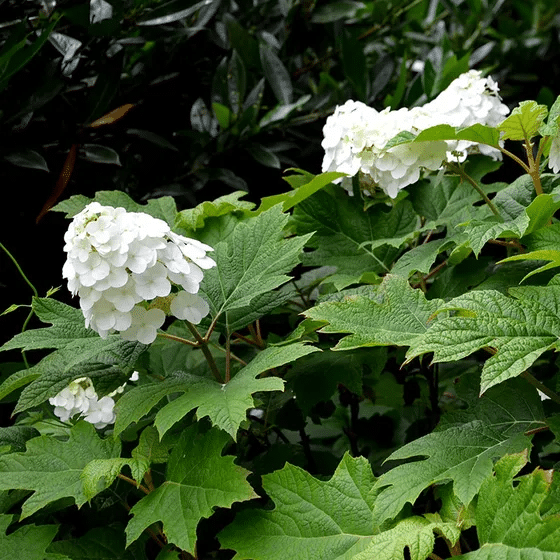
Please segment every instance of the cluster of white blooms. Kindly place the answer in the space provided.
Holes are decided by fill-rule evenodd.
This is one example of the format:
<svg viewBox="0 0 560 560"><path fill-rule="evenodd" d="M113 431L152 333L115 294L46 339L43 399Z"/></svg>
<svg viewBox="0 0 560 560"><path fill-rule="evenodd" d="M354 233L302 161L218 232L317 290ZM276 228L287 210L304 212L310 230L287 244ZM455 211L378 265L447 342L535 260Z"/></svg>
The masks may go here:
<svg viewBox="0 0 560 560"><path fill-rule="evenodd" d="M63 277L67 279L69 291L80 296L80 305L87 325L105 338L111 332L119 331L123 338L149 344L155 339L157 331L164 323L165 313L160 307L168 307L174 316L197 324L209 311L208 303L197 294L204 270L215 266L216 262L205 254L213 248L198 241L173 233L166 222L144 213L128 212L123 208L114 208L93 202L75 216L64 237L67 256L63 269ZM173 286L181 287L183 291L172 291ZM160 301L166 299L166 306Z"/></svg>
<svg viewBox="0 0 560 560"><path fill-rule="evenodd" d="M123 393L126 383L121 386L110 394L99 399L97 394L90 379L86 377L82 377L71 382L68 386L58 393L55 397L49 398L49 402L54 406L54 414L61 420L65 422L77 415L81 416L86 421L94 425L97 429L101 429L110 424L114 424L115 418L114 407L115 403L113 398L117 393ZM138 373L134 372L130 378L131 382L138 380Z"/></svg>
<svg viewBox="0 0 560 560"><path fill-rule="evenodd" d="M498 150L466 141L454 142L433 141L392 145L388 142L402 131L416 134L425 129L440 124L448 124L455 127L465 127L477 123L493 126L501 122L509 110L500 100L496 83L490 78L482 78L479 71L472 70L460 76L433 101L420 107L392 111L388 108L380 112L360 102L351 100L336 108L334 114L328 118L323 130L324 136L322 143L325 153L322 166L322 171L339 171L352 176L359 172L394 199L400 190L418 180L423 169L438 170L446 160L463 160L469 151L477 151L497 158L500 154ZM349 191L349 183L346 179L342 184Z"/></svg>
<svg viewBox="0 0 560 560"><path fill-rule="evenodd" d="M477 123L489 126L497 126L509 112L509 108L501 102L498 85L491 77L483 78L480 71L471 70L460 76L450 84L450 86L422 108L432 115L432 127L436 124L448 124L455 127L467 127ZM450 149L448 155L448 160L463 161L469 153L477 151L494 159L501 159L501 152L494 147L467 141L460 141L456 142L448 142Z"/></svg>

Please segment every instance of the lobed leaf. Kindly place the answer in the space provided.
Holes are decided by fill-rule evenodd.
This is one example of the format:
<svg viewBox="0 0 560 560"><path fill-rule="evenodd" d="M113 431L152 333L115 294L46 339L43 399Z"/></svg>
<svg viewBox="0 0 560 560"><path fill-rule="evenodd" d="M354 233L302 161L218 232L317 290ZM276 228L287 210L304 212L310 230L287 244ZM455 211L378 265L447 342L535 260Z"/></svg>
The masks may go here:
<svg viewBox="0 0 560 560"><path fill-rule="evenodd" d="M541 516L541 510L552 483L552 471L545 471L537 468L531 473L516 479L516 475L527 464L527 452L504 457L497 462L494 468L495 475L487 477L481 487L475 513L478 537L481 546L478 550L463 555L458 558L469 560L495 559L499 560L508 558L554 560L560 559L560 518L556 515Z"/></svg>
<svg viewBox="0 0 560 560"><path fill-rule="evenodd" d="M548 112L546 105L540 105L533 101L529 100L520 102L519 106L515 108L509 116L496 127L502 134L502 139L521 140L529 140L536 135Z"/></svg>
<svg viewBox="0 0 560 560"><path fill-rule="evenodd" d="M346 453L329 481L319 480L300 468L287 463L283 469L263 476L263 488L275 505L274 510L243 510L218 536L222 546L237 551L234 560L247 560L255 558L262 560L283 560L287 558L333 560L349 560L365 549L371 541L374 528L372 513L374 496L369 492L375 480L368 462L364 457L352 458Z"/></svg>
<svg viewBox="0 0 560 560"><path fill-rule="evenodd" d="M491 473L494 458L528 449L531 445L531 438L524 433L545 424L539 397L535 391L528 391L525 383L516 380L490 390L470 407L459 421L444 423L440 429L403 446L389 456L387 461L417 458L419 460L399 465L382 475L377 481L375 487L379 492L375 503L374 518L379 524L396 516L407 502L413 504L423 490L433 484L453 480L453 492L463 504L468 505L479 491L484 480Z"/></svg>
<svg viewBox="0 0 560 560"><path fill-rule="evenodd" d="M222 449L229 440L229 435L216 429L203 433L199 430L199 426L196 424L184 430L170 457L164 483L134 505L130 512L133 516L126 528L127 545L136 540L147 527L159 521L163 523L163 531L169 542L190 553L195 554L196 528L200 520L209 517L217 507L229 507L235 502L241 502L258 497L245 479L250 472L234 464L234 458L230 456L222 456Z"/></svg>
<svg viewBox="0 0 560 560"><path fill-rule="evenodd" d="M433 362L443 362L459 360L482 348L494 348L494 355L487 360L482 370L481 387L482 393L491 387L508 379L519 375L529 368L545 351L557 348L560 335L560 286L524 287L510 289L511 298L493 290L481 290L467 293L452 300L437 311L460 310L460 314L436 321L427 332L413 341L407 355L407 362L417 356L430 352L434 353Z"/></svg>
<svg viewBox="0 0 560 560"><path fill-rule="evenodd" d="M345 301L322 303L304 312L305 316L315 321L323 321L329 323L318 332L333 333L352 333L340 341L332 350L346 350L359 347L396 345L401 346L410 346L415 338L425 333L428 329L427 325L432 315L443 304L442 300L426 300L424 293L419 289L412 289L405 278L386 274L375 299L362 296L349 296Z"/></svg>
<svg viewBox="0 0 560 560"><path fill-rule="evenodd" d="M62 441L54 437L45 435L31 439L27 443L26 453L12 453L0 457L0 470L3 474L0 478L0 490L22 489L34 491L32 495L26 500L22 507L21 519L28 517L45 506L62 498L72 498L79 508L89 499L84 492L81 477L82 472L88 463L96 459L109 459L120 455L120 442L111 439L101 440L97 434L94 427L82 420L72 428L67 441Z"/></svg>

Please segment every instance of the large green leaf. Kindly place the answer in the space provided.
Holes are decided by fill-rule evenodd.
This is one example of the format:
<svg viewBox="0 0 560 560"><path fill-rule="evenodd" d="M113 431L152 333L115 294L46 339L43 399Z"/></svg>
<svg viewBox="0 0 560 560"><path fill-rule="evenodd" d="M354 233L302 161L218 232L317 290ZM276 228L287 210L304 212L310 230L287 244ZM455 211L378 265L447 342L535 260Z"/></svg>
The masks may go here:
<svg viewBox="0 0 560 560"><path fill-rule="evenodd" d="M540 127L548 112L546 105L540 105L533 101L529 100L520 102L520 103L504 121L498 125L497 129L502 132L502 139L521 140L529 140L536 135Z"/></svg>
<svg viewBox="0 0 560 560"><path fill-rule="evenodd" d="M106 206L118 207L122 207L129 212L142 212L163 220L173 227L177 213L177 209L174 199L168 196L151 199L144 205L136 203L129 195L122 191L98 191L93 198L89 198L83 195L75 195L66 200L62 201L52 208L53 211L60 211L66 213L66 217L71 218L85 208L89 203L94 201Z"/></svg>
<svg viewBox="0 0 560 560"><path fill-rule="evenodd" d="M308 244L315 250L305 253L303 263L309 266L335 266L337 271L326 280L333 283L337 289L342 289L350 284L360 282L364 275L369 277L373 274L388 272L403 243L407 240L412 239L419 226L418 217L407 200L401 202L388 211L384 205L376 205L364 211L362 202L356 197L350 197L341 187L327 187L302 202L294 209L293 224L299 234L316 233Z"/></svg>
<svg viewBox="0 0 560 560"><path fill-rule="evenodd" d="M467 560L503 560L513 558L521 560L560 560L560 517L556 515L541 516L542 506L547 497L552 481L552 471L537 469L531 473L516 479L516 475L527 464L527 452L504 457L495 464L495 476L489 476L481 486L475 513L478 537L481 547L477 550L458 557Z"/></svg>
<svg viewBox="0 0 560 560"><path fill-rule="evenodd" d="M490 390L480 399L470 397L471 407L459 417L450 417L438 430L405 445L393 453L387 460L400 460L424 457L423 459L399 465L382 475L375 485L380 492L376 499L374 513L377 524L395 517L406 503L414 503L422 491L433 484L452 480L454 493L464 505L468 505L478 492L484 480L491 472L494 458L524 450L531 446L531 439L525 432L545 425L541 404L537 393L521 380L514 380Z"/></svg>
<svg viewBox="0 0 560 560"><path fill-rule="evenodd" d="M497 384L524 372L547 350L557 348L560 335L560 286L535 287L528 286L509 289L512 298L493 290L473 291L453 299L438 311L459 310L458 314L435 321L427 332L413 341L407 355L408 359L430 352L434 353L433 362L457 361L482 348L492 348L494 354L485 363L482 371L481 386L482 392Z"/></svg>
<svg viewBox="0 0 560 560"><path fill-rule="evenodd" d="M327 481L319 480L298 467L288 464L281 470L263 476L263 488L276 506L273 510L254 509L240 512L234 521L219 534L219 539L223 547L235 550L234 560L284 560L291 557L300 560L349 560L366 548L371 541L374 528L372 513L374 496L370 491L375 480L368 462L364 457L355 458L345 455L331 479Z"/></svg>
<svg viewBox="0 0 560 560"><path fill-rule="evenodd" d="M386 275L375 299L362 296L349 296L345 301L322 303L306 311L305 316L316 321L324 321L329 324L321 328L320 332L331 333L352 333L340 341L333 349L344 350L366 346L384 346L388 345L409 346L416 337L426 333L431 316L443 304L442 300L426 300L424 293L419 289L412 289L405 278L392 275Z"/></svg>
<svg viewBox="0 0 560 560"><path fill-rule="evenodd" d="M6 532L14 517L10 515L0 515L0 560L13 560L17 558L28 560L53 560L58 557L61 560L68 557L60 555L46 553L46 549L54 538L58 530L58 525L24 525L7 535Z"/></svg>
<svg viewBox="0 0 560 560"><path fill-rule="evenodd" d="M300 262L300 255L304 245L311 235L289 238L285 238L283 231L289 217L283 213L279 204L272 208L253 218L237 223L227 239L216 244L213 256L217 263L216 267L206 271L201 289L209 303L212 317L225 315L224 320L227 332L231 332L228 326L228 312L250 306L256 297L268 293L291 279L287 274Z"/></svg>
<svg viewBox="0 0 560 560"><path fill-rule="evenodd" d="M405 557L404 548L408 548L410 560L425 560L433 552L435 541L435 536L434 532L445 537L450 543L455 544L460 536L460 531L455 522L443 522L437 514L428 514L424 517L410 517L400 522L393 528L373 537L371 544L362 552L354 556L352 560L399 560Z"/></svg>
<svg viewBox="0 0 560 560"><path fill-rule="evenodd" d="M246 411L254 405L252 394L259 391L283 391L283 380L277 377L256 378L260 373L296 360L301 357L319 350L302 342L285 346L268 348L259 353L248 365L243 368L226 384L219 383L213 379L179 371L162 382L151 385L143 385L133 389L122 396L117 404L117 417L114 431L118 434L131 423L137 421L150 411L163 397L176 393L185 393L164 406L156 416L156 426L162 436L174 423L180 421L190 410L197 409L197 416L201 418L208 416L213 424L228 432L234 439L241 423L246 417Z"/></svg>
<svg viewBox="0 0 560 560"><path fill-rule="evenodd" d="M0 456L0 490L22 489L35 491L23 504L21 518L26 518L48 504L63 498L72 498L79 508L88 500L83 490L81 475L84 468L91 460L118 457L120 453L120 442L112 439L101 440L97 435L95 428L84 420L74 426L67 441L62 441L51 436L42 436L28 440L26 453L14 453Z"/></svg>
<svg viewBox="0 0 560 560"><path fill-rule="evenodd" d="M207 219L222 216L230 213L250 211L254 206L254 203L248 201L238 200L247 193L242 191L237 191L218 198L213 201L205 201L193 208L183 210L176 215L175 226L184 230L188 235L194 233L195 230L203 228Z"/></svg>
<svg viewBox="0 0 560 560"><path fill-rule="evenodd" d="M169 542L194 555L196 539L196 527L201 519L209 517L217 507L229 507L235 502L245 501L258 497L245 479L250 472L234 464L234 458L230 456L222 456L222 449L229 440L229 436L221 431L214 429L201 434L197 423L183 431L180 439L172 453L167 467L166 480L157 488L134 505L130 512L133 516L126 529L128 544L136 540L147 527L159 521L163 523L163 531Z"/></svg>

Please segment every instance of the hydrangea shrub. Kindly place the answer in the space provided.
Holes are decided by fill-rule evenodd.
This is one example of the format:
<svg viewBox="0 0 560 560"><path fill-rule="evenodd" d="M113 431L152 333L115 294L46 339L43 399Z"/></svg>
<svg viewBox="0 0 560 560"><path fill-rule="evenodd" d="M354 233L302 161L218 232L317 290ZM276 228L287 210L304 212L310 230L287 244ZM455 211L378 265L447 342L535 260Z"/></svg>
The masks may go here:
<svg viewBox="0 0 560 560"><path fill-rule="evenodd" d="M74 196L54 207L71 219L64 245L68 257L62 274L77 303L75 308L48 295L33 298L32 311L47 327L22 331L0 348L25 353L20 367L0 384L0 398L14 397L14 424L0 430L0 551L24 551L28 558L116 558L367 560L470 558L560 558L557 458L560 431L557 352L560 339L560 230L555 212L560 209L559 144L560 97L550 108L528 100L509 111L492 79L472 69L423 106L381 111L357 101L344 102L325 122L323 174L297 170L287 178L292 189L254 205L237 192L180 212L170 196L140 206L121 192L99 191L93 199ZM504 165L521 171L511 183L491 181L486 177Z"/></svg>

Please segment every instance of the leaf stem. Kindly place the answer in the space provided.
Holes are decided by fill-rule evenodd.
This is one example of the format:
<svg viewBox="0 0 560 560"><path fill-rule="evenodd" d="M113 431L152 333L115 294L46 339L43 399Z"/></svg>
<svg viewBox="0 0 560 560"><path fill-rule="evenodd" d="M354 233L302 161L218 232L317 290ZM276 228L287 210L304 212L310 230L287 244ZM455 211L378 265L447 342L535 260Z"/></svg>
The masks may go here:
<svg viewBox="0 0 560 560"><path fill-rule="evenodd" d="M533 145L528 138L526 139L524 145L528 160L529 164L529 170L528 172L532 179L536 194L538 195L543 194L542 185L541 185L539 169L533 156Z"/></svg>
<svg viewBox="0 0 560 560"><path fill-rule="evenodd" d="M199 343L188 340L178 336L172 335L168 333L163 332L159 332L158 331L157 336L182 343L182 344L186 344L195 347L199 347Z"/></svg>
<svg viewBox="0 0 560 560"><path fill-rule="evenodd" d="M217 323L217 321L220 315L219 316L219 312L213 319L204 337L202 338L207 342L208 342L213 331Z"/></svg>
<svg viewBox="0 0 560 560"><path fill-rule="evenodd" d="M471 184L473 187L479 194L490 209L494 214L494 215L503 220L499 212L495 206L486 194L473 178L468 175L461 166L451 163L447 163L448 168L460 176L464 180Z"/></svg>
<svg viewBox="0 0 560 560"><path fill-rule="evenodd" d="M147 495L150 494L150 490L141 484L121 473L120 472L117 476L121 479L127 482L143 492Z"/></svg>
<svg viewBox="0 0 560 560"><path fill-rule="evenodd" d="M531 374L526 371L520 375L528 382L555 402L560 404L560 396L551 390L539 381Z"/></svg>
<svg viewBox="0 0 560 560"><path fill-rule="evenodd" d="M505 155L506 155L515 161L524 169L526 173L529 173L529 166L522 160L517 156L508 150L499 146L498 145L498 149Z"/></svg>
<svg viewBox="0 0 560 560"><path fill-rule="evenodd" d="M185 323L197 341L198 345L202 351L206 359L215 378L219 383L223 384L223 380L215 362L214 358L211 353L209 348L208 343L200 334L194 325L188 321L185 320Z"/></svg>
<svg viewBox="0 0 560 560"><path fill-rule="evenodd" d="M12 261L16 267L20 274L24 280L30 287L35 297L39 297L38 291L24 273L17 261L4 245L0 241L0 247L7 255Z"/></svg>

